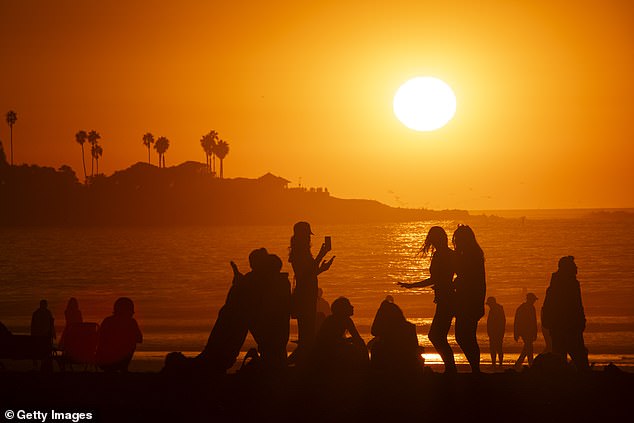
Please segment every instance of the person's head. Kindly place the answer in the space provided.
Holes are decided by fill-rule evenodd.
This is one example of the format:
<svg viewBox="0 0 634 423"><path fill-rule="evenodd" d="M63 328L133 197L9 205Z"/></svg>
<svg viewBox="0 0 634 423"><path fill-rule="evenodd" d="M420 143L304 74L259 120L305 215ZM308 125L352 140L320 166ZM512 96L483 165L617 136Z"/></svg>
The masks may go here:
<svg viewBox="0 0 634 423"><path fill-rule="evenodd" d="M278 256L274 254L269 254L267 257L268 270L273 273L279 273L282 269L283 265L282 261L279 256Z"/></svg>
<svg viewBox="0 0 634 423"><path fill-rule="evenodd" d="M477 254L483 256L482 250L477 241L474 233L470 226L460 224L454 232L452 238L452 242L454 246L456 252L461 253L473 254Z"/></svg>
<svg viewBox="0 0 634 423"><path fill-rule="evenodd" d="M526 296L526 302L530 304L534 304L537 301L538 297L533 293L527 293Z"/></svg>
<svg viewBox="0 0 634 423"><path fill-rule="evenodd" d="M115 301L114 306L114 315L121 317L129 317L131 318L134 314L134 303L130 298L126 297L120 297Z"/></svg>
<svg viewBox="0 0 634 423"><path fill-rule="evenodd" d="M568 276L576 276L577 272L577 267L574 261L574 256L565 256L559 259L558 266L558 272L563 275Z"/></svg>
<svg viewBox="0 0 634 423"><path fill-rule="evenodd" d="M496 299L495 297L491 296L487 298L486 303L489 307L493 307L497 304Z"/></svg>
<svg viewBox="0 0 634 423"><path fill-rule="evenodd" d="M40 308L43 309L47 309L48 305L48 304L47 300L43 299L42 299L39 304Z"/></svg>
<svg viewBox="0 0 634 423"><path fill-rule="evenodd" d="M333 316L340 317L349 317L353 315L353 307L350 302L346 297L340 297L335 299L331 305L331 311Z"/></svg>
<svg viewBox="0 0 634 423"><path fill-rule="evenodd" d="M390 299L386 298L380 305L380 313L384 324L389 327L393 327L398 325L406 320L404 315L401 309L398 305L393 302L393 298L389 295Z"/></svg>
<svg viewBox="0 0 634 423"><path fill-rule="evenodd" d="M68 302L67 305L67 310L78 310L79 308L78 301L75 297L71 297Z"/></svg>
<svg viewBox="0 0 634 423"><path fill-rule="evenodd" d="M424 255L430 252L432 253L440 249L448 248L448 239L447 235L445 231L442 227L438 226L432 226L428 232L424 242L423 246L420 251Z"/></svg>
<svg viewBox="0 0 634 423"><path fill-rule="evenodd" d="M293 235L290 240L289 255L289 260L291 263L294 259L295 254L301 251L310 253L310 247L311 235L313 235L309 222L301 221L295 224L293 228Z"/></svg>
<svg viewBox="0 0 634 423"><path fill-rule="evenodd" d="M266 267L268 258L268 251L264 248L259 248L252 251L249 255L249 262L250 266L253 271L262 271Z"/></svg>

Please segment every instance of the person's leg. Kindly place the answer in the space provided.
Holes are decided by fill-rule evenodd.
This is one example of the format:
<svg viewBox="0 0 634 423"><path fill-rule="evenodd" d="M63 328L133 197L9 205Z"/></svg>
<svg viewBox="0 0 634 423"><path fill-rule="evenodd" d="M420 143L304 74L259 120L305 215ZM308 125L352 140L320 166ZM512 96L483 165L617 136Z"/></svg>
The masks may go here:
<svg viewBox="0 0 634 423"><path fill-rule="evenodd" d="M453 315L450 307L441 304L437 305L436 310L428 335L430 341L442 359L444 363L446 373L455 373L456 371L455 361L452 349L447 340L447 336L450 328Z"/></svg>
<svg viewBox="0 0 634 423"><path fill-rule="evenodd" d="M495 340L489 336L489 340L490 354L492 366L494 367L496 366L496 362L497 346Z"/></svg>
<svg viewBox="0 0 634 423"><path fill-rule="evenodd" d="M480 351L476 336L478 320L463 316L457 316L455 329L457 342L463 351L471 367L473 373L479 373Z"/></svg>
<svg viewBox="0 0 634 423"><path fill-rule="evenodd" d="M523 346L519 356L516 362L515 363L515 367L521 367L527 354L527 351L526 342L522 337Z"/></svg>
<svg viewBox="0 0 634 423"><path fill-rule="evenodd" d="M576 367L580 371L585 371L590 368L588 360L588 352L584 342L583 333L579 332L580 333L571 334L570 339L570 345L569 350L572 360Z"/></svg>
<svg viewBox="0 0 634 423"><path fill-rule="evenodd" d="M526 340L525 346L526 344L526 353L528 360L528 365L531 366L532 366L533 362L533 341L531 340L527 341Z"/></svg>

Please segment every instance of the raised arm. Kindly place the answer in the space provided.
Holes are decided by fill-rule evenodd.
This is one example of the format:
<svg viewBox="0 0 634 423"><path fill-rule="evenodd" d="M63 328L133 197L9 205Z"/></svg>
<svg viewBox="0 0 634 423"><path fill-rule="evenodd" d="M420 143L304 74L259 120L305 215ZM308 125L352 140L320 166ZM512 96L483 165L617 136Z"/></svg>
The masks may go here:
<svg viewBox="0 0 634 423"><path fill-rule="evenodd" d="M430 286L434 284L434 281L430 278L428 278L422 281L413 283L397 282L398 285L405 288L409 289L414 288L420 288Z"/></svg>

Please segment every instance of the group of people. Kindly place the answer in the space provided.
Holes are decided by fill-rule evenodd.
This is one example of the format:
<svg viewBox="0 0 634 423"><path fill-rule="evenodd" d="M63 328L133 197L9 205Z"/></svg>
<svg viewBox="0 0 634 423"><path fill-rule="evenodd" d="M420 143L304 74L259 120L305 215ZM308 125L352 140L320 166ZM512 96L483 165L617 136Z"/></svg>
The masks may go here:
<svg viewBox="0 0 634 423"><path fill-rule="evenodd" d="M557 271L553 273L551 279L541 311L541 325L546 347L544 352L550 352L565 358L569 354L575 366L582 371L589 368L588 356L583 337L586 320L581 295L579 283L576 278L577 267L572 256L564 256L559 261ZM530 367L533 365L533 344L536 340L538 335L537 312L535 306L538 297L533 293L527 293L525 302L520 305L515 311L513 337L517 343L520 339L524 346L514 366L520 368L526 358ZM496 366L496 357L501 367L503 360L503 343L506 321L503 308L494 297L489 297L486 302L490 309L487 321L487 331L490 342L491 362Z"/></svg>
<svg viewBox="0 0 634 423"><path fill-rule="evenodd" d="M142 333L134 317L134 304L132 300L126 297L118 298L114 304L113 314L105 318L99 326L95 323L84 322L77 298L71 297L68 302L64 314L66 323L57 348L62 352L63 363L81 362L98 365L103 371L127 371L130 362L136 349L136 344L143 341ZM48 300L41 300L39 308L32 313L31 328L31 336L45 337L52 343L57 339L53 315L48 308Z"/></svg>
<svg viewBox="0 0 634 423"><path fill-rule="evenodd" d="M403 312L390 295L381 303L371 327L373 338L366 346L352 319L355 309L346 297L337 298L329 308L318 285L318 275L330 269L335 257L324 259L332 249L327 236L316 257L311 254L311 228L309 222L297 222L293 228L288 259L293 271L293 284L288 273L282 272L282 258L260 247L249 254L250 271L242 273L234 262L230 263L233 270L233 281L203 350L197 357L188 361L181 354L180 363L187 362L214 373L224 373L235 364L248 333L252 334L257 346L256 358L262 369L276 373L290 365L321 372L371 368L380 373L393 374L417 374L423 362L415 325L407 321ZM397 283L407 289L429 287L434 290L436 307L428 337L443 361L445 374L457 373L453 349L446 338L455 319L455 339L468 361L473 373L480 373L480 350L476 335L479 320L485 315L486 279L484 254L472 229L466 225L459 225L452 236L452 250L446 231L440 226L430 227L419 253L431 255L429 278L415 283ZM569 354L578 369L588 369L588 360L583 338L585 319L574 257L560 258L558 271L553 273L541 312L542 327L551 335L553 352L564 358ZM138 343L142 342L142 335L134 317L134 303L124 296L115 302L113 315L105 319L98 328L95 361L105 371L126 371ZM521 366L525 358L533 364L533 342L537 339L536 296L529 292L515 314L514 339L523 341L524 347L515 365ZM503 364L503 340L506 323L503 307L492 296L486 302L490 309L487 323L492 363ZM55 340L54 320L45 300L41 301L40 308L33 313L32 334ZM66 326L59 345L62 350L70 335L84 321L76 299L71 297L65 312ZM287 357L291 317L297 320L298 336L296 349Z"/></svg>
<svg viewBox="0 0 634 423"><path fill-rule="evenodd" d="M334 259L324 260L332 248L326 239L315 257L311 252L311 228L308 222L298 222L294 226L289 249L289 260L294 274L293 285L287 273L281 273L281 259L262 248L252 252L250 256L251 271L243 276L233 262L234 280L225 304L221 309L205 349L197 359L212 368L226 372L235 362L247 334L251 332L257 344L264 368L279 369L288 365L309 366L320 372L327 367L340 370L370 366L379 372L396 373L414 373L422 367L421 348L418 343L415 325L407 321L403 312L390 295L380 304L371 329L374 338L366 346L352 319L354 307L346 297L334 300L329 316L318 283L318 275L330 268ZM429 231L419 253L431 255L430 277L420 282L410 283L399 282L400 286L406 288L432 287L435 293L436 310L428 333L429 339L441 357L447 374L455 374L457 370L453 350L447 339L454 318L456 339L474 373L480 373L480 350L476 335L479 320L485 315L486 282L484 254L472 229L466 225L459 225L452 236L453 250L443 227L434 226ZM587 352L583 340L585 320L574 258L568 256L560 259L558 271L553 274L542 309L542 327L551 334L553 342L552 351L564 358L569 353L578 369L588 369ZM532 365L533 355L532 345L537 336L535 303L537 297L529 292L526 302L516 310L514 337L525 344L516 364L520 367L526 357ZM503 364L503 340L506 322L503 309L493 296L486 300L490 310L487 324L492 362ZM297 348L286 358L290 318L297 319L298 333Z"/></svg>

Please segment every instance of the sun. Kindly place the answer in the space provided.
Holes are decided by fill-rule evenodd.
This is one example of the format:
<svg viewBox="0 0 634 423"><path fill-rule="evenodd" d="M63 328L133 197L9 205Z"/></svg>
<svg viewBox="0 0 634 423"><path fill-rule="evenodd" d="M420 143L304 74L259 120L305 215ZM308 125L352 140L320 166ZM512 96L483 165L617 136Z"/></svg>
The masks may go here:
<svg viewBox="0 0 634 423"><path fill-rule="evenodd" d="M395 94L393 102L393 109L396 116L406 127L418 131L433 131L443 127L453 118L456 110L456 97L449 85L437 78L431 77L416 77L402 84Z"/></svg>

